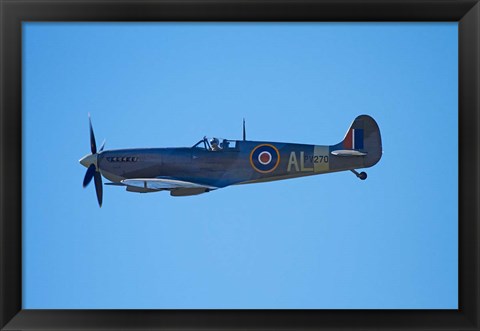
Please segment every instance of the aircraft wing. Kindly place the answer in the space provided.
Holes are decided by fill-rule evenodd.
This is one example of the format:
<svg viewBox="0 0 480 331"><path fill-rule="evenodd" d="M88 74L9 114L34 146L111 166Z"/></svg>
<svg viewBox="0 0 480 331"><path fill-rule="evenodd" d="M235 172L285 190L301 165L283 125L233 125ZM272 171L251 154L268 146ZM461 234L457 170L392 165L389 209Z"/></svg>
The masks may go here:
<svg viewBox="0 0 480 331"><path fill-rule="evenodd" d="M217 189L219 187L210 186L191 182L183 181L175 179L157 178L137 178L133 179L125 179L120 182L128 186L132 186L144 189L157 190L163 190L186 189L199 189L205 192L211 190Z"/></svg>

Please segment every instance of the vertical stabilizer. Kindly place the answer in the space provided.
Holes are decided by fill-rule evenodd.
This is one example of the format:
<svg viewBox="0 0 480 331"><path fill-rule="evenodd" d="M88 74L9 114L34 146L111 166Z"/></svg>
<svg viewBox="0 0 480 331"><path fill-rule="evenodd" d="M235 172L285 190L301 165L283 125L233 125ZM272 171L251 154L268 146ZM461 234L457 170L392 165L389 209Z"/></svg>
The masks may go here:
<svg viewBox="0 0 480 331"><path fill-rule="evenodd" d="M361 167L371 167L379 161L382 155L382 147L380 131L378 125L374 119L367 115L359 115L353 122L342 141L338 144L331 147L331 154L340 157L361 157Z"/></svg>

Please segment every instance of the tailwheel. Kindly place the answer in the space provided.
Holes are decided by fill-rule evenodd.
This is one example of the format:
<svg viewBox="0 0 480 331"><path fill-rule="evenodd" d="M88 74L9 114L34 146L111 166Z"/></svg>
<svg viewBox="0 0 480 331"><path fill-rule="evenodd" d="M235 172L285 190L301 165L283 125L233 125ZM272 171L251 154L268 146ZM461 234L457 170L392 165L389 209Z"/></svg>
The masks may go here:
<svg viewBox="0 0 480 331"><path fill-rule="evenodd" d="M352 169L351 171L360 179L363 180L367 179L367 173L365 172L358 173L357 171Z"/></svg>

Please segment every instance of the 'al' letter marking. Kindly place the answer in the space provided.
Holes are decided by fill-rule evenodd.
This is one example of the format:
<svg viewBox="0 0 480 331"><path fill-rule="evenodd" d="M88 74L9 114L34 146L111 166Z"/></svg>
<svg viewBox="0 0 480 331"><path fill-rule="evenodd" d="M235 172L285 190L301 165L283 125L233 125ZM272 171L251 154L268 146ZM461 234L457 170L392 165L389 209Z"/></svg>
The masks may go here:
<svg viewBox="0 0 480 331"><path fill-rule="evenodd" d="M290 155L287 170L287 172L290 172L291 170L291 166L294 165L295 167L295 169L298 173L299 169L298 164L295 152L293 150Z"/></svg>

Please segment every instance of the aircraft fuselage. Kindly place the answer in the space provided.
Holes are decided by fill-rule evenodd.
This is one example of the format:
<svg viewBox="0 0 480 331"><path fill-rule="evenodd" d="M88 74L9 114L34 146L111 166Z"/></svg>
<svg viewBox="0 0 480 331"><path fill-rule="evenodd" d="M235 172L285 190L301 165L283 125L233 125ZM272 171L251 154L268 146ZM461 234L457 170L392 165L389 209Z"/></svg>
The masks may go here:
<svg viewBox="0 0 480 331"><path fill-rule="evenodd" d="M371 166L365 163L366 158L335 156L330 153L335 146L325 146L287 143L251 141L235 141L235 148L227 148L216 151L197 148L159 148L125 149L105 151L98 154L98 162L102 175L113 182L119 183L121 180L133 178L171 178L219 187L242 183L249 183L304 176Z"/></svg>

